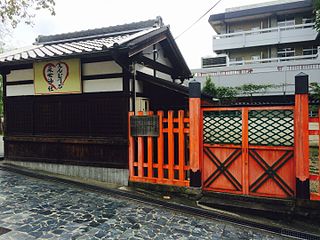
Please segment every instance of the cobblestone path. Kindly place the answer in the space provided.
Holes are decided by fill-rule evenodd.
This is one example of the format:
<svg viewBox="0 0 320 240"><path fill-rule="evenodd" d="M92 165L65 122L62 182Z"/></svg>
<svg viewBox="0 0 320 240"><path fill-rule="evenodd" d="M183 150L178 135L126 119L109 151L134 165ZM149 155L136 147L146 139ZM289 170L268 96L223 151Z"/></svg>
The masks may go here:
<svg viewBox="0 0 320 240"><path fill-rule="evenodd" d="M210 220L181 213L117 197L81 189L74 186L32 178L9 172L0 170L0 227L7 228L11 231L0 236L1 240L19 239L23 240L34 239L129 239L244 239L283 239L279 236L253 229L236 226L228 223Z"/></svg>

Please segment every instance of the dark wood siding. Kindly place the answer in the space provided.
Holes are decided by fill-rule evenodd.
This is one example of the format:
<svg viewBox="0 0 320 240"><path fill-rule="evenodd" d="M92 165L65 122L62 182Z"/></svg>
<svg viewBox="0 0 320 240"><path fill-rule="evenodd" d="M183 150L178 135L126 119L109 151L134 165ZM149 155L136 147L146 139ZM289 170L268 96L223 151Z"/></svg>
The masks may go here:
<svg viewBox="0 0 320 240"><path fill-rule="evenodd" d="M124 127L127 121L127 97L120 93L92 93L88 94L47 96L31 96L7 97L6 102L7 126L5 135L6 147L6 158L13 160L36 161L111 167L127 167L127 128Z"/></svg>

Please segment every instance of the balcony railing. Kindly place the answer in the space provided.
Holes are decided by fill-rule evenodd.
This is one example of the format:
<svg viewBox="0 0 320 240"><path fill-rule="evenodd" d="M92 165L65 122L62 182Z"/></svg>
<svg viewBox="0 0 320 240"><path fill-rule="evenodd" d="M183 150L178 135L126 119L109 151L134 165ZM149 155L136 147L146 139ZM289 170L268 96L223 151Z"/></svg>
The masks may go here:
<svg viewBox="0 0 320 240"><path fill-rule="evenodd" d="M293 61L310 60L319 58L319 54L315 54L313 55L304 55L288 57L270 58L266 58L254 60L250 60L234 61L229 61L228 66L241 65L252 64L269 63L273 63L289 61Z"/></svg>
<svg viewBox="0 0 320 240"><path fill-rule="evenodd" d="M289 26L285 26L252 30L232 33L224 34L220 34L213 37L213 51L231 49L245 47L260 46L274 44L283 43L287 43L301 41L307 41L316 39L317 33L314 27L314 23L308 23L306 24L301 24Z"/></svg>
<svg viewBox="0 0 320 240"><path fill-rule="evenodd" d="M320 46L317 54L311 55L306 55L290 57L272 58L256 60L238 61L227 61L227 64L224 66L215 66L191 70L195 77L218 76L242 75L253 74L263 74L272 72L276 72L278 73L286 71L309 71L310 69L319 71L320 67Z"/></svg>
<svg viewBox="0 0 320 240"><path fill-rule="evenodd" d="M313 28L315 25L315 23L307 23L305 24L300 24L289 26L285 26L269 28L258 29L245 31L238 32L225 34L220 34L213 37L215 39L227 38L232 37L247 35L261 34L264 33L276 32L290 30L294 29Z"/></svg>

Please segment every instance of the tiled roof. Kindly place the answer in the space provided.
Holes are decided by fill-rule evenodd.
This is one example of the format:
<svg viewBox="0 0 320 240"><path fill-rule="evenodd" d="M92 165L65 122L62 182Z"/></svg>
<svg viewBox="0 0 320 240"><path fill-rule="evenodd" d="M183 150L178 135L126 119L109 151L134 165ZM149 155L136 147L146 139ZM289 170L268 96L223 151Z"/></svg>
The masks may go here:
<svg viewBox="0 0 320 240"><path fill-rule="evenodd" d="M161 18L157 18L157 19L134 23L120 25L104 28L62 34L46 36L39 36L37 39L35 44L31 46L18 49L0 54L0 64L3 63L19 62L37 60L51 58L85 54L88 53L93 53L107 50L116 44L117 46L122 45L134 39L155 31L163 26Z"/></svg>

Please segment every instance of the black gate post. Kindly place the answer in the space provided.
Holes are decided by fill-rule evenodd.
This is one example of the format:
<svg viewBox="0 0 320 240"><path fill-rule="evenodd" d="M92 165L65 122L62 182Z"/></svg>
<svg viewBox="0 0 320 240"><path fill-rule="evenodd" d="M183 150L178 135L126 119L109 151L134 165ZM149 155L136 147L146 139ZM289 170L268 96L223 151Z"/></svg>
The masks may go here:
<svg viewBox="0 0 320 240"><path fill-rule="evenodd" d="M309 87L308 80L308 74L300 73L295 76L295 98L294 121L294 135L295 139L294 143L295 149L295 155L296 177L296 197L299 199L310 199L310 184L309 179L310 175L309 170L309 122L308 91Z"/></svg>

